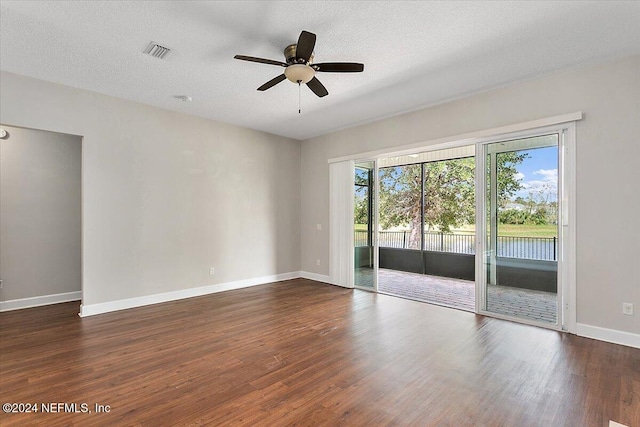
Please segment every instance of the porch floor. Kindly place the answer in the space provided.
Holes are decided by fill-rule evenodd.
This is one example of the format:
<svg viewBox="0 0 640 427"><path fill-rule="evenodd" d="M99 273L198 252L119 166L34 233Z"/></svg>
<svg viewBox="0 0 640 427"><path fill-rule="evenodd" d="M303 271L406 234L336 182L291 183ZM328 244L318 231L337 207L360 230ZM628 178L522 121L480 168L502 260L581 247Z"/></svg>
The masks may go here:
<svg viewBox="0 0 640 427"><path fill-rule="evenodd" d="M463 310L475 312L475 282L465 280L418 274L386 269L379 269L379 278L378 291L382 293ZM557 295L554 293L502 286L490 285L487 290L487 311L510 316L519 317L539 322L556 324ZM361 268L356 271L355 278L356 285L365 287L372 282L372 268Z"/></svg>

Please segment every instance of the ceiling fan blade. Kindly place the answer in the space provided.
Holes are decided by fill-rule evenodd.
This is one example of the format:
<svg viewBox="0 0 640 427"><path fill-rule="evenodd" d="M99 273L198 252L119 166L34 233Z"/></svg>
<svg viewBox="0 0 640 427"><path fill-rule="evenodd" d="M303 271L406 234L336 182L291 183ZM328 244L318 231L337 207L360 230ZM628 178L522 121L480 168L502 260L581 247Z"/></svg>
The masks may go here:
<svg viewBox="0 0 640 427"><path fill-rule="evenodd" d="M329 94L327 90L321 82L315 77L312 78L307 84L308 87L319 97L323 97Z"/></svg>
<svg viewBox="0 0 640 427"><path fill-rule="evenodd" d="M308 62L313 52L315 46L316 40L316 35L312 33L303 30L300 35L297 43L296 52L296 57L300 59L304 59L305 62Z"/></svg>
<svg viewBox="0 0 640 427"><path fill-rule="evenodd" d="M256 90L260 91L264 91L272 87L286 79L286 75L282 74L267 82L261 86Z"/></svg>
<svg viewBox="0 0 640 427"><path fill-rule="evenodd" d="M289 65L283 62L267 59L260 58L241 55L235 55L234 58L235 59L247 61L260 63L272 65L276 65L284 67L288 66Z"/></svg>
<svg viewBox="0 0 640 427"><path fill-rule="evenodd" d="M317 71L324 72L362 72L364 69L364 64L358 63L333 62L334 63L328 63L312 64L313 68Z"/></svg>

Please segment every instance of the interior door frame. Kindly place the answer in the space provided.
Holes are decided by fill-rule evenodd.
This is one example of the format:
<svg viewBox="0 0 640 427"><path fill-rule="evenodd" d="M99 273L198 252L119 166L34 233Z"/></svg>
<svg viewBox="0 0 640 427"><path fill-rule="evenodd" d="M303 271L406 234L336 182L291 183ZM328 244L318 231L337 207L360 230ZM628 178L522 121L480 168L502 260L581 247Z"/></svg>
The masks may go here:
<svg viewBox="0 0 640 427"><path fill-rule="evenodd" d="M476 302L476 313L488 316L541 327L576 333L576 324L575 243L575 220L576 216L575 197L575 166L576 162L575 147L575 122L568 122L555 125L536 128L478 139L476 143ZM485 147L490 144L544 135L554 134L558 133L558 253L557 257L558 273L558 295L557 325L552 325L536 322L523 318L503 315L482 309L486 303L486 278L484 274L485 255L483 251L486 238L487 226L485 191L487 183L485 177Z"/></svg>

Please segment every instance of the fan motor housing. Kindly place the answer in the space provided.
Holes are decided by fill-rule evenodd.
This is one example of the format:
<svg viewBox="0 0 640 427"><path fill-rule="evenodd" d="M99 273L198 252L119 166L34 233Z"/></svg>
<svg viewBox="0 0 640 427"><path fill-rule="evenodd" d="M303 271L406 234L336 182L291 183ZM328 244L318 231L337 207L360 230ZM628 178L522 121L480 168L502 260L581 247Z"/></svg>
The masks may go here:
<svg viewBox="0 0 640 427"><path fill-rule="evenodd" d="M304 61L302 60L298 60L296 56L297 44L291 44L284 49L284 55L286 59L286 62L290 64L300 63L304 63ZM313 60L314 54L313 56L313 52L309 59L308 63L311 64Z"/></svg>

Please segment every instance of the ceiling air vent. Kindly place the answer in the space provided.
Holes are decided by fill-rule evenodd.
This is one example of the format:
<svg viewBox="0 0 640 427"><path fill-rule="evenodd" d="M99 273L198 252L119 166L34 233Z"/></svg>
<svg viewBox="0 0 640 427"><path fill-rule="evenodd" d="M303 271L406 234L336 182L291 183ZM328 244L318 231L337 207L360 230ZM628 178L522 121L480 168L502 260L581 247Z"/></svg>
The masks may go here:
<svg viewBox="0 0 640 427"><path fill-rule="evenodd" d="M147 47L144 51L144 53L160 59L164 59L171 51L171 49L167 47L158 44L152 41Z"/></svg>

